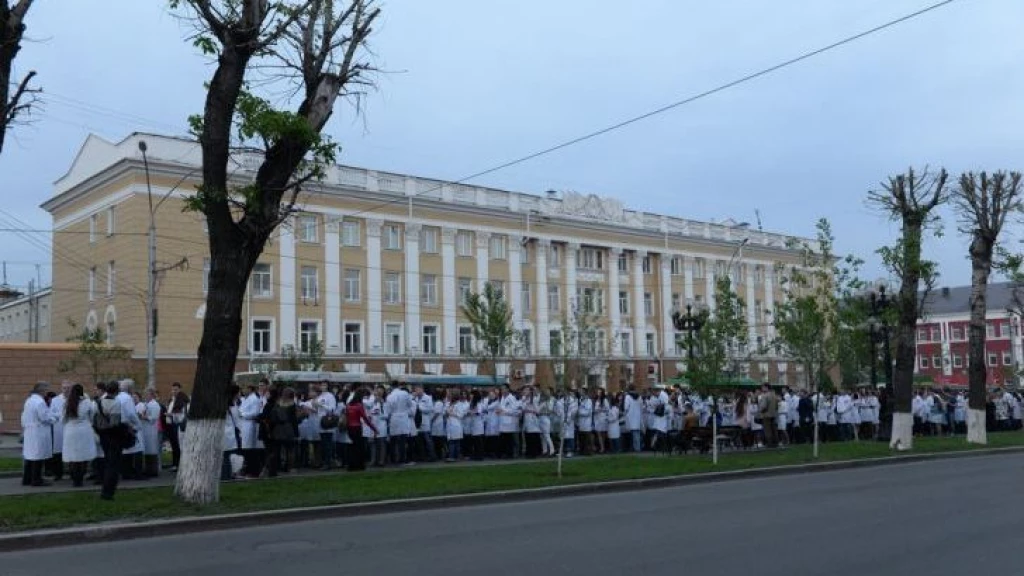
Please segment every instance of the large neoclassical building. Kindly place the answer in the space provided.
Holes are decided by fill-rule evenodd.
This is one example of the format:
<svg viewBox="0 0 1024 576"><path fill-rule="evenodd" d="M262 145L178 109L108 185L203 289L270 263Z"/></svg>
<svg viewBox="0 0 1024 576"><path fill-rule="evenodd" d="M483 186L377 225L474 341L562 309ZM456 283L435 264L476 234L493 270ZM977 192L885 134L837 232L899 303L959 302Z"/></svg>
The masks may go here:
<svg viewBox="0 0 1024 576"><path fill-rule="evenodd" d="M550 378L552 346L572 305L588 305L598 324L593 339L606 360L591 375L595 383L663 380L684 369L685 353L672 322L672 313L688 304L714 307L713 285L716 275L731 274L747 306L751 377L797 384L803 379L796 366L771 353L771 311L781 295L776 263L799 264L800 254L789 247L790 236L760 231L732 222L714 223L631 210L617 200L570 192L520 193L346 166L333 166L322 184L301 196L301 212L275 234L252 274L240 344L240 367L265 368L281 363L282 350L307 348L314 340L324 343L326 369L354 372L474 374L479 364L467 354L474 342L460 307L461 298L490 282L500 288L512 305L514 322L524 335L525 349L498 369L526 381ZM147 233L151 213L140 141L147 143L157 241L157 267L170 269L159 274L157 355L160 360L186 361L195 357L202 328L208 263L205 224L200 215L183 211L181 198L197 185L201 154L195 142L157 135L134 134L115 144L90 135L66 174L56 182L53 197L42 205L53 217L53 339L60 341L70 334L69 323L104 330L110 342L131 347L140 358L146 353ZM234 176L241 185L252 177L260 159L242 154L234 158Z"/></svg>

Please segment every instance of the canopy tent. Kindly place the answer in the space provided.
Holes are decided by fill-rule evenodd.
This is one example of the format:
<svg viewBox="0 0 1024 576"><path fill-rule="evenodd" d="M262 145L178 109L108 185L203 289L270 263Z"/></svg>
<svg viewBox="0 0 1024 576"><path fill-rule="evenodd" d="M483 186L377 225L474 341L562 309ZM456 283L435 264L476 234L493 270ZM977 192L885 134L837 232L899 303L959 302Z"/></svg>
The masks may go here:
<svg viewBox="0 0 1024 576"><path fill-rule="evenodd" d="M376 373L334 372L307 371L275 371L268 374L257 372L235 373L235 381L240 384L258 381L262 378L266 378L275 383L308 383L327 382L331 384L367 384L384 383L386 379L384 374Z"/></svg>
<svg viewBox="0 0 1024 576"><path fill-rule="evenodd" d="M488 387L498 385L506 385L509 379L505 376L496 377L483 375L445 375L423 374L404 374L392 376L391 380L397 383L430 386L473 387Z"/></svg>

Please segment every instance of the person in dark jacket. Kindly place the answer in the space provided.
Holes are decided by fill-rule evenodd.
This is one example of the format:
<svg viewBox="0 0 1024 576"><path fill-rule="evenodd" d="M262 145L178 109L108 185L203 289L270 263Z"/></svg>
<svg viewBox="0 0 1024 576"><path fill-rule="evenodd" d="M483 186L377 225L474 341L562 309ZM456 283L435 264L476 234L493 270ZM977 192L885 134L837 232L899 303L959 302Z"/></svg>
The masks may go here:
<svg viewBox="0 0 1024 576"><path fill-rule="evenodd" d="M293 389L287 388L280 394L275 390L270 393L266 410L267 420L269 424L268 443L268 477L274 477L278 475L279 470L288 473L293 464L294 452L297 437L299 417L295 401L295 393Z"/></svg>
<svg viewBox="0 0 1024 576"><path fill-rule="evenodd" d="M798 414L799 438L799 443L808 443L812 441L813 437L814 413L814 406L812 401L806 391L801 391L797 409Z"/></svg>

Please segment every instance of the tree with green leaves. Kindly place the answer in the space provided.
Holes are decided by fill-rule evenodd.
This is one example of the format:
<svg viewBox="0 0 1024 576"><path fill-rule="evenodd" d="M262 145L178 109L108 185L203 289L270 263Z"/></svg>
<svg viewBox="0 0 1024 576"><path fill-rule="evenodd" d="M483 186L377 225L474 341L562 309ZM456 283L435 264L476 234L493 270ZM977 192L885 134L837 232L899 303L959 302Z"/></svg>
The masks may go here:
<svg viewBox="0 0 1024 576"><path fill-rule="evenodd" d="M790 245L802 254L799 266L778 264L776 268L782 272L782 285L783 297L774 310L775 343L787 356L802 366L809 389L814 395L815 402L820 401L820 391L830 370L841 363L841 359L850 352L844 345L857 339L856 332L865 330L862 306L852 305L863 285L857 275L861 261L853 256L839 257L834 252L835 239L829 221L821 218L816 225L816 239L815 243L799 242ZM818 428L816 420L814 427L814 458L818 455Z"/></svg>
<svg viewBox="0 0 1024 576"><path fill-rule="evenodd" d="M8 130L25 116L37 102L37 94L41 91L30 85L37 72L31 70L19 80L12 78L14 60L20 52L26 29L25 19L34 0L0 0L0 152L2 152Z"/></svg>
<svg viewBox="0 0 1024 576"><path fill-rule="evenodd" d="M686 346L693 346L692 361L688 360L686 367L686 375L691 386L703 397L714 395L716 387L728 380L734 380L742 374L743 365L749 361L747 350L748 328L745 311L746 305L733 289L728 275L721 275L715 281L715 307L713 311L705 309L697 311L700 329L694 332L692 341L688 338L680 343Z"/></svg>
<svg viewBox="0 0 1024 576"><path fill-rule="evenodd" d="M970 298L969 347L968 375L969 381L969 392L967 422L967 439L969 443L986 444L986 396L987 368L985 347L986 341L986 297L988 281L993 268L1005 268L1008 262L993 260L1004 251L999 244L1007 216L1020 214L1022 208L1021 193L1021 172L973 173L969 172L961 175L958 187L953 189L951 197L959 221L961 233L971 237L969 252L972 270L972 286Z"/></svg>
<svg viewBox="0 0 1024 576"><path fill-rule="evenodd" d="M304 187L321 179L335 159L339 146L321 133L340 99L357 98L371 82L374 68L367 59L366 45L380 11L373 0L169 0L171 8L180 10L195 26L194 45L212 59L213 74L207 83L204 112L189 119L202 151L202 183L186 203L186 209L201 213L207 224L210 254L209 287L186 436L183 442L189 452L177 474L175 493L186 502L202 504L214 502L219 498L219 474L224 415L230 399L227 384L232 381L242 324L244 298L251 272L273 232L296 212L296 201ZM256 150L261 159L253 181L244 184L230 177L229 164L232 154L239 149ZM286 111L257 93L255 86L270 93L287 85L295 105Z"/></svg>
<svg viewBox="0 0 1024 576"><path fill-rule="evenodd" d="M912 405L914 370L916 363L916 335L917 323L923 312L923 306L938 277L937 264L922 257L923 245L926 233L941 234L939 209L949 199L948 174L944 169L932 174L927 170L917 172L910 168L906 173L893 176L881 184L881 189L869 192L868 203L880 211L889 219L900 223L900 235L894 245L880 248L878 252L887 268L900 279L900 290L894 297L894 307L897 320L895 338L895 365L893 369L893 417L890 447L899 450L911 450L913 445L913 424Z"/></svg>
<svg viewBox="0 0 1024 576"><path fill-rule="evenodd" d="M483 293L470 293L461 307L462 311L471 327L474 345L472 353L484 363L490 363L494 384L498 385L498 361L517 353L521 343L521 333L514 327L512 309L503 292L490 283L485 283Z"/></svg>
<svg viewBox="0 0 1024 576"><path fill-rule="evenodd" d="M108 345L106 333L101 329L78 328L76 323L69 319L68 323L73 334L67 341L78 345L75 352L71 358L59 364L58 369L61 373L72 373L86 376L90 378L90 383L106 382L112 379L123 378L131 376L131 350L121 347Z"/></svg>

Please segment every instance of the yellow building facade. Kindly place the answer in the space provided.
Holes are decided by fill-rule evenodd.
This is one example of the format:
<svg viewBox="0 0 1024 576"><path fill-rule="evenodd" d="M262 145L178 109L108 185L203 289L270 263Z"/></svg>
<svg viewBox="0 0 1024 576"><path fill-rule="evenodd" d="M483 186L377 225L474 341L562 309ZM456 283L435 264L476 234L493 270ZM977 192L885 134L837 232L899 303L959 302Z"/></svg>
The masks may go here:
<svg viewBox="0 0 1024 576"><path fill-rule="evenodd" d="M669 378L684 370L685 352L671 314L690 305L714 307L713 286L717 275L730 274L747 306L751 377L799 385L801 375L767 346L774 338L769 314L782 295L776 264L799 265L800 253L788 247L792 237L725 223L710 223L628 209L618 200L568 192L533 195L345 166L333 166L324 181L301 195L298 213L273 235L251 277L240 344L240 359L259 369L281 366L283 350L307 348L314 340L324 345L325 368L358 372L474 374L479 363L469 356L471 330L459 308L463 297L493 282L510 300L515 325L524 334L525 349L497 368L515 378L541 381L552 375L552 344L574 305L586 302L596 318L595 338L603 352L603 365L594 370L594 383L650 382ZM158 276L158 359L194 359L202 330L208 263L207 236L202 215L184 211L182 200L199 182L200 151L194 141L135 133L117 144L90 135L67 174L55 183L55 195L42 206L53 216L53 339L59 341L83 327L104 329L110 342L146 351L147 235L151 213L157 228L157 268L171 268ZM231 163L235 180L241 185L252 178L260 158L240 153ZM147 143L151 194L138 144Z"/></svg>

